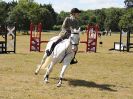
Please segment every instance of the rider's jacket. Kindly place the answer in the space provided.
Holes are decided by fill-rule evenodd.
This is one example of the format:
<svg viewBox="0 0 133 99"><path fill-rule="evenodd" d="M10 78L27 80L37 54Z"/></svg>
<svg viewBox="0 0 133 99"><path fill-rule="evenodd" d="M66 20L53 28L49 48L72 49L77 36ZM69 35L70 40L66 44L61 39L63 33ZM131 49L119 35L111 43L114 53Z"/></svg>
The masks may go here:
<svg viewBox="0 0 133 99"><path fill-rule="evenodd" d="M64 38L67 37L65 38L69 38L69 37L71 34L71 28L74 29L78 29L79 27L79 21L72 15L69 16L71 17L66 17L62 25L62 29L60 33L59 34L60 36ZM65 36L65 37L64 37L64 36Z"/></svg>

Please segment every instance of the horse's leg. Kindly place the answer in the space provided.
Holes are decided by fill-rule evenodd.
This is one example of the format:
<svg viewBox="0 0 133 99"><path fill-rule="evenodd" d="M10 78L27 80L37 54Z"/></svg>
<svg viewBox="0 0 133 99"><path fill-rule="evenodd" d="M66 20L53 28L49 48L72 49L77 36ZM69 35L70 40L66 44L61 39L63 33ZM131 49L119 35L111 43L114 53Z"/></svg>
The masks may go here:
<svg viewBox="0 0 133 99"><path fill-rule="evenodd" d="M60 87L61 86L64 74L68 66L69 64L70 66L70 63L74 56L74 52L70 54L69 54L64 58L63 63L64 64L61 71L58 84L57 83L57 87Z"/></svg>
<svg viewBox="0 0 133 99"><path fill-rule="evenodd" d="M68 65L63 65L60 75L58 85L57 83L57 87L60 87L62 83L62 80L66 69Z"/></svg>
<svg viewBox="0 0 133 99"><path fill-rule="evenodd" d="M47 54L45 53L42 59L41 63L37 68L35 72L36 76L37 75L40 69L44 63L47 57Z"/></svg>
<svg viewBox="0 0 133 99"><path fill-rule="evenodd" d="M47 70L44 76L44 80L47 84L49 76L52 71L54 63L52 62L51 62L47 69Z"/></svg>

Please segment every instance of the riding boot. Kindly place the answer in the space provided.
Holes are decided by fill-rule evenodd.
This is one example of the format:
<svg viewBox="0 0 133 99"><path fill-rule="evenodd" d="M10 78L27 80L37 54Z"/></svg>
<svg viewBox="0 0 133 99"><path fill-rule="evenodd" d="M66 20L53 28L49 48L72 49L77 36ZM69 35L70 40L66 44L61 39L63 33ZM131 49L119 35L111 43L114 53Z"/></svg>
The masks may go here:
<svg viewBox="0 0 133 99"><path fill-rule="evenodd" d="M69 64L74 64L78 63L78 62L75 57L71 60L71 63Z"/></svg>
<svg viewBox="0 0 133 99"><path fill-rule="evenodd" d="M74 64L78 63L77 59L75 57L77 52L75 52L74 57L71 61L70 64Z"/></svg>
<svg viewBox="0 0 133 99"><path fill-rule="evenodd" d="M58 39L57 41L53 43L50 49L51 50L46 50L47 56L50 56L54 49L57 44L62 41L62 39Z"/></svg>

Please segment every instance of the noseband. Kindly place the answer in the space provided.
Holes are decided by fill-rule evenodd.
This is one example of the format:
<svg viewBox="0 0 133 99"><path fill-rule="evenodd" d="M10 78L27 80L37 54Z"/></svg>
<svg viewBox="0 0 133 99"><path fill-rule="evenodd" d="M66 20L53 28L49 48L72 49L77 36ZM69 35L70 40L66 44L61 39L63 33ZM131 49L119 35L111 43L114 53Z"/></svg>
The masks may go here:
<svg viewBox="0 0 133 99"><path fill-rule="evenodd" d="M79 35L79 33L72 33L70 34L75 34Z"/></svg>

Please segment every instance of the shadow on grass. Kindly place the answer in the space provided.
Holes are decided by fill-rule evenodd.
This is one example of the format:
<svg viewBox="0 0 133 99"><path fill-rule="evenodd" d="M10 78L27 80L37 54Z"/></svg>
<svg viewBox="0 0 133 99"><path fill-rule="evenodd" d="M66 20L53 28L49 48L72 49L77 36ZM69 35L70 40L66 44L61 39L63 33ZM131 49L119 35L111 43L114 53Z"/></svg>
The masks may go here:
<svg viewBox="0 0 133 99"><path fill-rule="evenodd" d="M109 87L115 87L115 85L105 84L98 84L94 82L90 81L83 80L75 79L63 79L64 81L68 81L68 82L70 86L79 87L86 87L99 88L97 89L108 91L116 92L118 91ZM56 79L57 81L57 78L53 78L51 79Z"/></svg>
<svg viewBox="0 0 133 99"><path fill-rule="evenodd" d="M71 79L67 81L70 83L68 84L75 87L78 86L86 87L99 88L101 90L111 91L115 92L118 91L110 88L111 87L115 87L115 85L103 84L98 84L94 82L90 81L82 80L75 79Z"/></svg>

